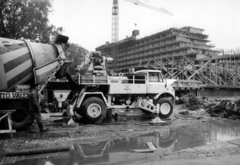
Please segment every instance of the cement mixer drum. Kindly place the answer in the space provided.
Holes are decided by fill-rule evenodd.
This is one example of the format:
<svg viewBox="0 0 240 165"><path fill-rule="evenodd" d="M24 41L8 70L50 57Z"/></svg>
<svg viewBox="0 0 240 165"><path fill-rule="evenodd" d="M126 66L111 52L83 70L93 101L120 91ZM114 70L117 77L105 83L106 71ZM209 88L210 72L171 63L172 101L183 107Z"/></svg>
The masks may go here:
<svg viewBox="0 0 240 165"><path fill-rule="evenodd" d="M0 38L0 91L1 91L13 88L16 84L23 84L34 77L33 68L40 67L55 60L58 56L58 52L55 46L51 45L36 43L25 41L16 40L4 38ZM51 65L44 70L39 73L37 79L42 81L48 76L51 71L57 67L58 63L53 64L55 65Z"/></svg>

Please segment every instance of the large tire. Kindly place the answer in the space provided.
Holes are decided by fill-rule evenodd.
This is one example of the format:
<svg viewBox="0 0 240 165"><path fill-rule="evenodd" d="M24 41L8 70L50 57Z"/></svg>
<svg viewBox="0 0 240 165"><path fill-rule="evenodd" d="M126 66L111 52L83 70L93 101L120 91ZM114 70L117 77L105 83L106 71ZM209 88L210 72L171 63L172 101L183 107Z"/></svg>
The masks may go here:
<svg viewBox="0 0 240 165"><path fill-rule="evenodd" d="M159 116L161 119L169 118L173 112L173 105L171 101L167 99L161 98L163 99L159 99L157 103L158 104L160 105Z"/></svg>
<svg viewBox="0 0 240 165"><path fill-rule="evenodd" d="M11 118L13 130L14 129L18 131L25 130L27 129L33 124L34 120L29 113L27 106L28 105L21 102L13 102L12 104L8 105L6 109L12 109L17 110L10 115Z"/></svg>
<svg viewBox="0 0 240 165"><path fill-rule="evenodd" d="M106 113L107 113L106 107L102 99L101 99L97 97L91 97L87 99L83 102L83 103L80 109L82 111L81 113L85 122L90 123L99 123L106 117Z"/></svg>

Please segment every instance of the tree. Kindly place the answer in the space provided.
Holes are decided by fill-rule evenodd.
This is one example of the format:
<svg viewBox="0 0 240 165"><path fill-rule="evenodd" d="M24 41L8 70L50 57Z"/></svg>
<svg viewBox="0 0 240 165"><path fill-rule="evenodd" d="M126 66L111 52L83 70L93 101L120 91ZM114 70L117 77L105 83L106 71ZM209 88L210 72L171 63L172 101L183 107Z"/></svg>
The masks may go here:
<svg viewBox="0 0 240 165"><path fill-rule="evenodd" d="M70 47L68 48L66 52L67 58L68 60L72 60L73 61L70 66L69 69L70 74L73 75L75 74L75 67L76 69L77 65L80 65L84 59L84 57L90 52L84 48L77 44L71 43L69 43Z"/></svg>
<svg viewBox="0 0 240 165"><path fill-rule="evenodd" d="M58 33L62 33L62 27L56 27L53 25L49 25L48 15L51 11L52 5L52 0L0 0L0 36L3 37L17 39L23 38L33 40L38 40L43 43L47 43L50 41L50 37Z"/></svg>

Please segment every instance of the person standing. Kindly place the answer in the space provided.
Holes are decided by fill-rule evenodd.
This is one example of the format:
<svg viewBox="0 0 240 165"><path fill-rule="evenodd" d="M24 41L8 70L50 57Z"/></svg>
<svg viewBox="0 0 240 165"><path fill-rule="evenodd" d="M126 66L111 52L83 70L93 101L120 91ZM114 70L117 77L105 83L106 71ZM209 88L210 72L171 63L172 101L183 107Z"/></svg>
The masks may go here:
<svg viewBox="0 0 240 165"><path fill-rule="evenodd" d="M40 112L40 108L38 100L39 100L38 91L40 88L40 86L35 84L35 88L32 89L29 96L29 112L33 119L35 119L37 122L40 132L45 132L49 129L45 129L43 125L43 122L42 117Z"/></svg>

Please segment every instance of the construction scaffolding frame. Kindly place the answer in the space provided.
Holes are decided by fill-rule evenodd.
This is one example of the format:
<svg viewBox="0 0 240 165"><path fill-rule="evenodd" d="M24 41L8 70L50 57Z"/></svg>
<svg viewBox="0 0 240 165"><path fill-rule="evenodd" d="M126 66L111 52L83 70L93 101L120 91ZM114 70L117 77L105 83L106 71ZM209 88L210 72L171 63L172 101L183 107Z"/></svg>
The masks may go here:
<svg viewBox="0 0 240 165"><path fill-rule="evenodd" d="M208 55L203 58L199 58L195 55L196 56L190 55L182 55L184 54L179 55L165 56L143 62L138 66L152 67L161 70L164 76L164 78L182 80L188 80L201 81L204 85L208 87L231 88L240 88L240 51L239 49L231 54L225 54L216 56L212 56Z"/></svg>

